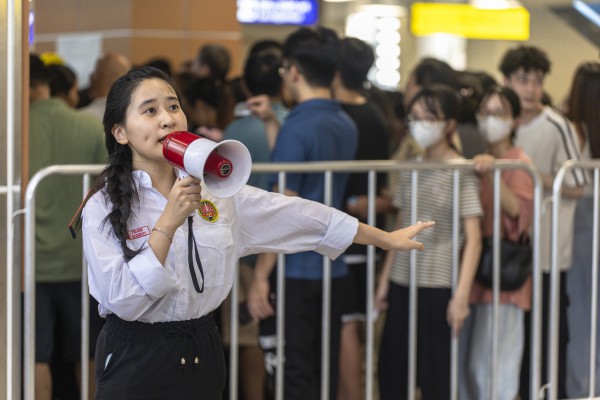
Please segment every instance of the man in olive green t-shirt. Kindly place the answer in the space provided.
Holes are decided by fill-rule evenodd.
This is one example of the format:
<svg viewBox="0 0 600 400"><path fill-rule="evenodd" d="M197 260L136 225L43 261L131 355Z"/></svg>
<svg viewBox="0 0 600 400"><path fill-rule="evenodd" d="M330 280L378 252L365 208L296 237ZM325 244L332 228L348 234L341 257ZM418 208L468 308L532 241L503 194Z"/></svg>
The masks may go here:
<svg viewBox="0 0 600 400"><path fill-rule="evenodd" d="M64 358L79 367L81 333L80 329L81 305L82 248L80 239L74 241L67 228L70 219L77 209L83 197L82 178L77 176L52 176L43 180L36 189L35 239L36 307L36 399L50 399L52 392L52 379L49 365L53 356L55 343L59 343ZM102 125L96 117L78 112L67 105L63 100L50 97L50 83L45 67L39 58L32 55L30 59L30 114L29 121L30 143L29 154L30 178L40 170L48 166L62 164L104 164L106 159ZM90 337L92 355L101 321L96 310L91 307L90 315L91 322ZM90 390L94 389L93 378L90 383ZM62 334L56 337L58 328ZM93 362L89 371L93 371Z"/></svg>

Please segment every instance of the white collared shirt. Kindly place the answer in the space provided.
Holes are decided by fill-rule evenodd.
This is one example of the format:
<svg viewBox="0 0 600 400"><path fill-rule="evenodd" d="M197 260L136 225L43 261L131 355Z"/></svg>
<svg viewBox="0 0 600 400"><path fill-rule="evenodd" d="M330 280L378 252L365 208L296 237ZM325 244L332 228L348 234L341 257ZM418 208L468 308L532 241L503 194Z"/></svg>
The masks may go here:
<svg viewBox="0 0 600 400"><path fill-rule="evenodd" d="M139 197L139 206L134 209L128 223L129 237L127 244L132 249L142 248L141 253L129 260L125 259L118 241L109 222L103 222L112 207L104 190L97 192L87 203L83 212L83 245L88 264L89 291L99 303L99 312L102 317L112 313L127 321L158 322L194 319L205 315L217 308L226 297L232 287L236 263L240 257L261 252L276 252L291 253L303 251L315 251L332 259L338 257L352 242L357 232L358 222L355 218L330 207L315 202L268 192L248 186L231 198L217 199L203 192L203 200L210 200L219 213L213 223L194 212L193 230L204 272L204 292L200 294L194 289L188 265L188 228L186 222L177 229L164 266L160 264L153 251L147 244L151 231L167 203L167 199L152 187L150 177L144 172L135 170L134 175ZM203 279L195 266L200 287Z"/></svg>

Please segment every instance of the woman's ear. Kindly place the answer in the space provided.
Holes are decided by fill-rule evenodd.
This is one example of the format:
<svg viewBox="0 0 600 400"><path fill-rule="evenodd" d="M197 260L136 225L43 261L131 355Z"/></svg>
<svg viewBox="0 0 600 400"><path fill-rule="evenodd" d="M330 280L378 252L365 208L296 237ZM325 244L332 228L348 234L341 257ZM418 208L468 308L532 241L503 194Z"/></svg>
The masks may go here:
<svg viewBox="0 0 600 400"><path fill-rule="evenodd" d="M123 126L119 124L114 124L111 131L116 141L120 144L124 145L128 144L128 140L126 135L126 131L124 127Z"/></svg>

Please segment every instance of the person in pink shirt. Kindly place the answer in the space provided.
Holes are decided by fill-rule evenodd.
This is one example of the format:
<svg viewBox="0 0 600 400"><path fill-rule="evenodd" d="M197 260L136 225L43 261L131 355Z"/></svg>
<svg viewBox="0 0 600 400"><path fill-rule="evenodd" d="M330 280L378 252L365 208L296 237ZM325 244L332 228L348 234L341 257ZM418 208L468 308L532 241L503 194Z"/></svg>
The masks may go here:
<svg viewBox="0 0 600 400"><path fill-rule="evenodd" d="M475 156L474 160L481 179L481 201L484 213L482 220L482 236L490 239L493 235L493 171L491 167L496 159L515 160L532 163L522 149L514 146L513 142L516 120L520 113L520 105L518 96L509 88L492 87L481 100L477 116L479 130L488 143L488 153ZM471 291L472 315L463 333L464 367L461 384L461 399L474 399L491 398L492 334L492 289L475 281ZM498 326L497 394L494 398L500 400L511 400L515 398L519 389L519 375L523 353L524 333L524 312L531 308L531 276L521 287L515 290L500 292L500 300ZM532 221L533 207L533 182L527 171L519 169L506 169L501 172L500 191L501 224L500 231L503 238L518 242L523 235L528 236Z"/></svg>

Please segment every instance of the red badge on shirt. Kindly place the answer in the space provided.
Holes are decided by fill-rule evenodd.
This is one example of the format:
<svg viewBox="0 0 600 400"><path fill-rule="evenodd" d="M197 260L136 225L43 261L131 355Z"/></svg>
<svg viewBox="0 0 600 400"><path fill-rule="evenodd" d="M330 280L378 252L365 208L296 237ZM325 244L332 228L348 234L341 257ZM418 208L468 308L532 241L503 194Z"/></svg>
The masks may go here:
<svg viewBox="0 0 600 400"><path fill-rule="evenodd" d="M129 240L140 238L146 236L150 236L151 232L148 226L144 226L142 227L136 228L130 231L128 231L127 238Z"/></svg>
<svg viewBox="0 0 600 400"><path fill-rule="evenodd" d="M200 208L198 210L199 215L205 220L212 223L216 222L218 218L218 210L215 205L211 201L207 200L202 200Z"/></svg>

